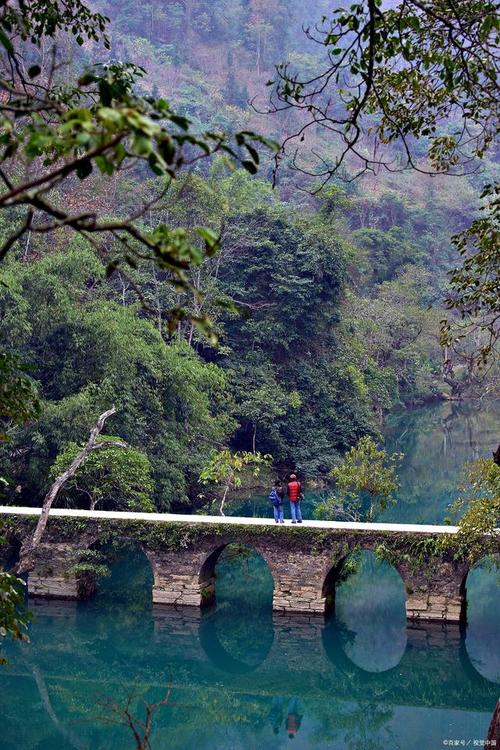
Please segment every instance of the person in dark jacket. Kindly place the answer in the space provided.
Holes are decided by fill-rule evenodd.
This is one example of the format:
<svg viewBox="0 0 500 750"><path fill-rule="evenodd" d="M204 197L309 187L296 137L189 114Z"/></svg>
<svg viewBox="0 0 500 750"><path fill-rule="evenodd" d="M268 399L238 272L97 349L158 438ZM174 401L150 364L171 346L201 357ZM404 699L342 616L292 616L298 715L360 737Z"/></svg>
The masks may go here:
<svg viewBox="0 0 500 750"><path fill-rule="evenodd" d="M269 713L269 719L271 723L273 730L274 734L278 734L281 727L283 723L284 717L284 704L283 698L279 697L273 697L272 702L271 709Z"/></svg>
<svg viewBox="0 0 500 750"><path fill-rule="evenodd" d="M284 513L283 508L284 494L284 490L280 480L276 480L269 496L269 498L273 506L274 518L276 523L284 523Z"/></svg>
<svg viewBox="0 0 500 750"><path fill-rule="evenodd" d="M290 480L287 487L287 492L290 505L292 524L297 523L302 523L302 518L300 504L302 497L302 487L301 482L297 481L297 478L295 474L290 474Z"/></svg>

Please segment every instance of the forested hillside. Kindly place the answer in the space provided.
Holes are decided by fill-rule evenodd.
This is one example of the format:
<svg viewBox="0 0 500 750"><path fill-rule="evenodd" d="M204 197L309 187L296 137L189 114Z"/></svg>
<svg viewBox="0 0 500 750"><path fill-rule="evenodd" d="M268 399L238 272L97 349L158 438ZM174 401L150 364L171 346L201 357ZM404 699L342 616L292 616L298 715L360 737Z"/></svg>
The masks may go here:
<svg viewBox="0 0 500 750"><path fill-rule="evenodd" d="M457 261L449 238L469 225L477 212L480 185L497 170L493 162L486 158L483 173L461 178L381 171L347 183L337 178L315 195L306 176L282 164L272 189L272 155L266 154L257 175L231 168L225 155L196 165L165 191L163 200L141 218L148 232L164 221L174 231L186 226L194 246L203 244L195 228L207 226L220 237L220 251L190 270L191 289L164 284L167 273L146 260L127 271L105 272L117 252L113 241L91 244L63 229L49 235L27 233L4 262L0 300L0 337L29 368L43 402L37 424L11 428L10 442L1 445L1 473L9 483L4 492L9 502L37 505L49 481L50 466L69 442L81 443L99 413L114 403L117 411L108 429L144 453L151 463L155 506L161 510L199 506L199 474L213 450L226 447L272 454L277 469L296 468L307 478L325 477L338 457L366 433L377 437L385 415L391 409L495 388L495 372L480 378L457 359L444 369L438 331L449 268ZM130 60L147 70L138 87L146 94L165 97L200 130L255 130L279 141L298 126L298 116L292 109L280 114L261 114L267 99L266 81L273 77L274 65L284 59L315 72L318 52L301 30L320 16L327 3L244 0L157 0L141 3L107 0L93 5L110 17L110 50L99 49L99 61ZM139 166L107 178L105 163L101 175L92 175L82 188L76 181L56 191L59 204L90 211L96 206L112 218L142 205L166 180ZM78 46L66 43L73 70L81 71L95 59L96 49L90 41ZM307 154L329 149L323 134L308 135ZM212 319L218 342L202 331L203 315ZM4 234L18 221L14 210L2 216ZM171 319L172 307L189 312L188 318Z"/></svg>

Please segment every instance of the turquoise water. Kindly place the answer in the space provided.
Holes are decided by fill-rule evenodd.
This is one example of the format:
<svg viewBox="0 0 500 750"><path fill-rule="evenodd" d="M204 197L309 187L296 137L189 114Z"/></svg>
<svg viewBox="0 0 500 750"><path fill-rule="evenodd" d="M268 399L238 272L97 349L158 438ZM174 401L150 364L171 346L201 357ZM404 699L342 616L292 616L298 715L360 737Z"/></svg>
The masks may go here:
<svg viewBox="0 0 500 750"><path fill-rule="evenodd" d="M500 442L500 400L491 400L487 402L446 403L409 410L389 417L384 428L385 449L390 453L396 452L405 454L398 468L400 488L397 494L397 504L386 509L377 520L404 523L442 523L450 514L450 505L456 499L463 468L466 462L482 457L490 457ZM226 504L226 515L263 516L272 516L272 510L266 494L258 494ZM308 490L303 505L304 517L312 517L316 503L328 496L328 491L318 492ZM286 513L290 516L287 506Z"/></svg>
<svg viewBox="0 0 500 750"><path fill-rule="evenodd" d="M500 688L498 572L476 569L468 577L469 625L461 634L457 627L406 627L404 612L404 592L401 580L392 568L366 553L359 559L357 572L338 588L335 618L280 617L272 614L272 579L263 560L253 552L226 550L217 565L217 605L209 611L151 608L150 597L152 577L148 561L139 551L127 550L113 564L113 572L93 602L79 604L56 602L36 604L30 644L10 644L7 650L8 665L0 669L0 709L2 717L2 750L99 750L136 748L131 731L121 724L128 698L133 717L144 717L143 698L149 703L165 700L154 715L151 743L154 750L238 750L296 748L368 750L438 750L446 739L484 739ZM297 730L292 740L286 730L289 721Z"/></svg>
<svg viewBox="0 0 500 750"><path fill-rule="evenodd" d="M468 626L407 626L404 611L405 591L396 570L365 552L357 562L357 571L337 589L335 615L325 622L322 617L283 617L272 614L272 577L263 560L252 551L227 548L217 564L216 606L202 613L195 609L152 608L151 599L152 575L148 561L139 549L127 549L113 562L111 578L105 579L95 600L86 603L32 602L36 620L30 630L31 644L8 643L4 651L10 662L0 669L1 750L133 750L137 747L130 728L123 725L128 700L132 719L145 719L145 703L161 702L153 717L152 750L278 750L289 746L301 750L440 750L448 740L483 740L500 690L500 617L499 572L483 566L472 570L467 579ZM392 419L386 429L387 449L404 452L398 505L386 513L383 520L425 522L442 521L453 498L463 462L490 453L498 440L499 402L480 412L469 406L446 405L413 411ZM232 513L269 514L267 498L260 496L230 506ZM306 515L312 512L316 496L307 492ZM287 727L297 729L291 739Z"/></svg>

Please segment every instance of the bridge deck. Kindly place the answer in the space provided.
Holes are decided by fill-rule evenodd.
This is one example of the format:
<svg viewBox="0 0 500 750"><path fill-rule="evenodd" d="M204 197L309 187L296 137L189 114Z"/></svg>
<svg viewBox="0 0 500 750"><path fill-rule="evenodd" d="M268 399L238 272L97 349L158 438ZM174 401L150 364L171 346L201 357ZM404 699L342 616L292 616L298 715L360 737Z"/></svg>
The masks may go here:
<svg viewBox="0 0 500 750"><path fill-rule="evenodd" d="M276 526L273 518L252 518L246 517L175 514L117 511L94 511L79 509L56 509L50 510L50 517L58 517L137 520L154 522L174 522L196 524L239 525L256 526ZM370 531L380 531L400 533L413 533L452 534L457 533L459 527L444 525L406 524L380 523L345 522L314 520L304 520L301 526L307 528ZM0 506L0 515L39 516L42 508L36 508L13 506ZM287 520L284 524L288 526L292 523Z"/></svg>

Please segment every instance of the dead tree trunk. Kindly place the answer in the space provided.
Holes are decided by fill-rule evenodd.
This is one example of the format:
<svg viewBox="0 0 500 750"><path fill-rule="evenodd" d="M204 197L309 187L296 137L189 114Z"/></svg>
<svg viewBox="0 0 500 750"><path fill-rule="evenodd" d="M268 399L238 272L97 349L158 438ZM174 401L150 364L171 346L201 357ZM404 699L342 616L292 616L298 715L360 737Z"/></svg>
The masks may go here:
<svg viewBox="0 0 500 750"><path fill-rule="evenodd" d="M34 553L41 540L46 527L51 507L59 492L67 481L73 476L85 459L92 451L112 447L129 447L124 441L109 441L98 443L97 439L102 430L107 419L117 411L114 406L100 415L95 426L91 430L89 438L86 444L74 459L68 468L54 481L44 499L40 516L32 539L24 544L21 550L21 558L16 568L16 573L26 573L33 569L34 563Z"/></svg>
<svg viewBox="0 0 500 750"><path fill-rule="evenodd" d="M497 703L496 707L489 726L487 741L492 745L494 740L497 745L500 741L500 699Z"/></svg>

